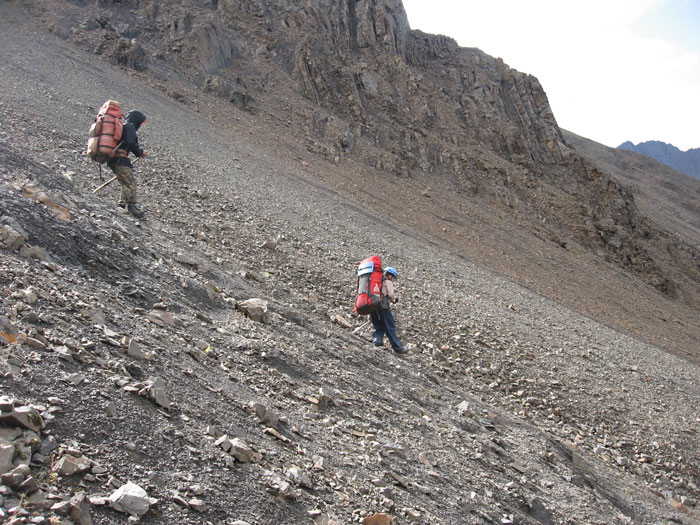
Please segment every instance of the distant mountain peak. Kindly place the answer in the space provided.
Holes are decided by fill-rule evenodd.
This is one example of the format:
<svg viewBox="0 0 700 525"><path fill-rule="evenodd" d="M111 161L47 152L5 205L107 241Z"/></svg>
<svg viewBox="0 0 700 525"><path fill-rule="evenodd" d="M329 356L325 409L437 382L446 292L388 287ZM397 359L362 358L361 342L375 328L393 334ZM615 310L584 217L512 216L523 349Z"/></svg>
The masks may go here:
<svg viewBox="0 0 700 525"><path fill-rule="evenodd" d="M648 156L681 172L695 177L700 178L700 148L690 149L684 152L675 146L661 141L652 140L640 143L636 145L629 141L623 143L617 148L636 152Z"/></svg>

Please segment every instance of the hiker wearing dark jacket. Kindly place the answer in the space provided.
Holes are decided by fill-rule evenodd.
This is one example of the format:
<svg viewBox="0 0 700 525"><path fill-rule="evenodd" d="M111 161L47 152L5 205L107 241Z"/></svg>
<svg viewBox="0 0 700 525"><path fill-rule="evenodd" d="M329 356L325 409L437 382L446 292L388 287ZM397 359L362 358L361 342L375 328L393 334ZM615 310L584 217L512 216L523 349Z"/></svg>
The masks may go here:
<svg viewBox="0 0 700 525"><path fill-rule="evenodd" d="M373 341L374 345L379 347L383 346L383 339L385 334L387 335L392 348L397 353L402 354L407 352L397 337L395 320L392 312L390 309L390 303L396 303L398 299L395 294L393 281L398 277L396 269L392 267L388 267L385 271L382 286L382 295L386 299L386 303L383 308L370 314L371 321L375 330L373 334Z"/></svg>
<svg viewBox="0 0 700 525"><path fill-rule="evenodd" d="M122 187L120 197L119 206L127 209L129 213L135 217L139 218L143 216L143 212L136 207L136 183L133 171L133 166L129 158L129 152L138 158L146 158L147 152L141 148L138 142L137 130L146 120L146 115L139 111L133 110L127 114L126 122L123 126L121 141L115 152L115 156L109 160L108 165L114 173Z"/></svg>

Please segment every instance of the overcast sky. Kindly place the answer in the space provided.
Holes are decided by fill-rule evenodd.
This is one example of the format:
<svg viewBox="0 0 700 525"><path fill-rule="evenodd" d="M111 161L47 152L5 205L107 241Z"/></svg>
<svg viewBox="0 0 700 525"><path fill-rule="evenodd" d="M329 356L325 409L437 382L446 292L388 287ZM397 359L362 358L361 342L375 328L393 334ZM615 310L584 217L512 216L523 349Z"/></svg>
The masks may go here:
<svg viewBox="0 0 700 525"><path fill-rule="evenodd" d="M476 47L490 55L502 58L510 67L538 78L544 89L560 127L611 147L616 147L627 140L637 143L652 140L667 142L683 150L700 147L700 0L455 0L403 0L411 28L452 37L463 47Z"/></svg>

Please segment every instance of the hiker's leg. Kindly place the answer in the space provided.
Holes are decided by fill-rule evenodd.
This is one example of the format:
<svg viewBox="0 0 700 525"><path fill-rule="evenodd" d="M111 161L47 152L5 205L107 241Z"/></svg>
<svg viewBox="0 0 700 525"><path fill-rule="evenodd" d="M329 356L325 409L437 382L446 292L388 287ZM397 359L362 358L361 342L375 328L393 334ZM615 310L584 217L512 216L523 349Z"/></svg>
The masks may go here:
<svg viewBox="0 0 700 525"><path fill-rule="evenodd" d="M378 346L383 345L384 330L384 326L379 312L374 312L370 314L370 319L374 328L373 339L373 343Z"/></svg>
<svg viewBox="0 0 700 525"><path fill-rule="evenodd" d="M127 166L116 165L111 167L121 185L121 192L119 204L125 207L136 202L136 181L131 168Z"/></svg>
<svg viewBox="0 0 700 525"><path fill-rule="evenodd" d="M395 320L392 311L387 309L382 312L383 316L384 326L387 335L391 344L392 349L395 351L402 351L403 347L397 336L396 330Z"/></svg>

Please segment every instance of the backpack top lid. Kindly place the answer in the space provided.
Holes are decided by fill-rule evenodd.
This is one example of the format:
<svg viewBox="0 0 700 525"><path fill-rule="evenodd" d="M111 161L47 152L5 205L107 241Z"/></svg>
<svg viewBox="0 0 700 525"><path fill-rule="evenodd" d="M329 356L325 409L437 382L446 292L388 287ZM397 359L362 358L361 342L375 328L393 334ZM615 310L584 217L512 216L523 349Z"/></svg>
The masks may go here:
<svg viewBox="0 0 700 525"><path fill-rule="evenodd" d="M361 263L358 267L357 271L357 275L360 276L372 273L374 270L374 263L370 261L370 262Z"/></svg>
<svg viewBox="0 0 700 525"><path fill-rule="evenodd" d="M120 102L112 100L108 100L103 104L98 113L98 115L103 115L108 114L118 118L122 118L122 112L120 106Z"/></svg>
<svg viewBox="0 0 700 525"><path fill-rule="evenodd" d="M357 276L366 275L375 271L380 272L382 268L380 256L372 256L362 261L359 265L357 271Z"/></svg>

